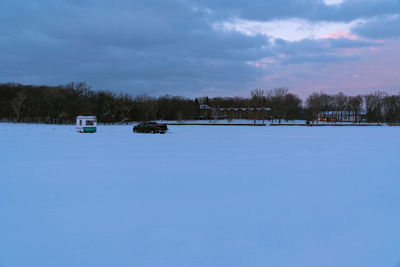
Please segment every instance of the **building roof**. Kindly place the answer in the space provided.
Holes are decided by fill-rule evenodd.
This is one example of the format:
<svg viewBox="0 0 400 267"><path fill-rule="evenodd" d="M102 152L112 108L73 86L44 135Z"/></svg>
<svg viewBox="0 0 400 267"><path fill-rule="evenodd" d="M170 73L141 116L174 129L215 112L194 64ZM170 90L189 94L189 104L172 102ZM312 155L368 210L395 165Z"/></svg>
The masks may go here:
<svg viewBox="0 0 400 267"><path fill-rule="evenodd" d="M77 119L96 119L96 116L77 116Z"/></svg>

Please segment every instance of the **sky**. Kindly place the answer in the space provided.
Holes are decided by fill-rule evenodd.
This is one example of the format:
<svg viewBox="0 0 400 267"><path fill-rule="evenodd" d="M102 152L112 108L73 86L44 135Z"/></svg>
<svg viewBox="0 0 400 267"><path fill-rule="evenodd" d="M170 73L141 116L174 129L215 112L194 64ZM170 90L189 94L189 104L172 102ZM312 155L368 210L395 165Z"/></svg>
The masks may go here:
<svg viewBox="0 0 400 267"><path fill-rule="evenodd" d="M266 89L284 87L303 98L316 90L331 93L343 92L350 95L359 94L380 90L395 94L400 93L400 0L200 0L34 0L2 0L0 4L0 83L13 82L28 84L60 85L72 82L85 82L94 89L128 92L133 95L144 93L155 96L167 94L189 96L248 96L251 89Z"/></svg>

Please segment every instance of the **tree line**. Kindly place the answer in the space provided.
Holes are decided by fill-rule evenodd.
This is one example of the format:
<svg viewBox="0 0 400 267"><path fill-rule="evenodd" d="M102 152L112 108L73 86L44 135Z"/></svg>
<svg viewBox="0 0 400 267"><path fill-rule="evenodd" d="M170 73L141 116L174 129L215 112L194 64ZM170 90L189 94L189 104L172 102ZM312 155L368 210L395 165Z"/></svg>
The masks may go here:
<svg viewBox="0 0 400 267"><path fill-rule="evenodd" d="M331 95L324 93L313 93L306 99L305 108L308 120L312 121L316 120L319 112L326 111L337 111L352 112L357 117L362 118L367 122L375 122L379 123L381 122L396 123L400 122L400 94L396 95L390 95L381 91L375 91L377 92L369 93L364 95L348 96L342 93Z"/></svg>
<svg viewBox="0 0 400 267"><path fill-rule="evenodd" d="M95 91L84 83L71 83L61 86L38 86L8 83L0 85L0 120L4 122L18 122L64 124L74 123L77 115L96 115L100 123L123 123L133 121L162 120L173 120L226 119L230 120L235 119L267 120L276 121L301 119L311 121L316 121L320 112L328 111L351 112L359 117L363 117L367 122L400 122L400 95L390 95L380 91L364 95L348 96L342 93L331 95L324 93L311 93L304 102L296 95L291 93L285 88L277 88L269 90L258 89L250 90L250 97L201 97L193 99L180 96L165 95L156 98L143 94L134 96L124 93L116 93L109 91ZM201 106L210 107L202 110Z"/></svg>
<svg viewBox="0 0 400 267"><path fill-rule="evenodd" d="M94 91L84 83L71 83L61 86L37 86L8 83L6 84L0 84L0 120L4 122L18 122L62 124L68 124L75 123L77 115L96 115L100 123L120 123L132 121L157 120L161 119L168 120L196 119L199 114L199 101L177 96L170 96L168 95L157 98L151 97L143 94L134 97L125 93L116 93L109 91Z"/></svg>

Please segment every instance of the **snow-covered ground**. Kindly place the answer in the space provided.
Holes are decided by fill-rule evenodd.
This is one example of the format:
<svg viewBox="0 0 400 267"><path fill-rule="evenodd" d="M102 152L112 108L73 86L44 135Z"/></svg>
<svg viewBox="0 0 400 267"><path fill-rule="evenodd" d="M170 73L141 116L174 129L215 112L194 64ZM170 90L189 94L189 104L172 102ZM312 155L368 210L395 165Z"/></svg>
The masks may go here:
<svg viewBox="0 0 400 267"><path fill-rule="evenodd" d="M164 135L132 134L132 126L99 126L97 134L81 134L74 132L74 126L0 124L0 267L6 267L171 266L244 266L365 267L400 266L400 127L238 127L170 126L171 132Z"/></svg>

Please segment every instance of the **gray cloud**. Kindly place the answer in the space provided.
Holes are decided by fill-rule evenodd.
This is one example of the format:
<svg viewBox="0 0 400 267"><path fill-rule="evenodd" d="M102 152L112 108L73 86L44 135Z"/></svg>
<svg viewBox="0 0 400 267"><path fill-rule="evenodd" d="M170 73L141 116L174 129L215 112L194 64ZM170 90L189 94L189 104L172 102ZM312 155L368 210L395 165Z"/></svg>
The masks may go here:
<svg viewBox="0 0 400 267"><path fill-rule="evenodd" d="M293 42L286 41L278 38L275 42L274 52L286 55L281 61L282 64L292 64L315 63L319 63L323 64L328 63L336 63L359 60L360 56L353 54L346 55L342 50L347 49L370 47L377 47L379 44L372 42L361 40L353 40L342 38L337 39L325 39L313 40L307 39L299 41Z"/></svg>
<svg viewBox="0 0 400 267"><path fill-rule="evenodd" d="M379 39L383 38L400 37L400 18L398 14L397 16L383 17L374 18L367 23L358 27L353 30L356 34L366 37L373 38L379 38Z"/></svg>
<svg viewBox="0 0 400 267"><path fill-rule="evenodd" d="M207 12L197 10L180 1L152 1L153 3L122 1L109 5L104 2L87 2L83 6L71 1L40 1L22 8L16 19L20 22L13 24L8 17L1 20L8 20L10 27L1 31L2 40L0 53L2 74L1 80L14 79L39 83L61 83L73 80L84 80L98 88L117 87L112 89L131 88L152 93L157 90L171 91L200 90L220 86L226 90L239 88L261 77L259 71L245 62L258 59L272 53L268 50L269 40L262 36L247 37L239 33L217 32L212 28L211 18ZM15 4L8 4L8 11L14 9L15 15L20 7Z"/></svg>
<svg viewBox="0 0 400 267"><path fill-rule="evenodd" d="M266 21L274 19L300 18L317 21L323 20L328 21L349 21L361 18L368 18L372 16L391 14L397 14L400 10L400 0L346 0L340 5L327 5L321 0L296 0L276 1L253 0L250 5L245 3L241 0L224 0L220 1L206 0L200 0L195 3L200 3L204 6L217 11L227 16L235 16L250 20Z"/></svg>

